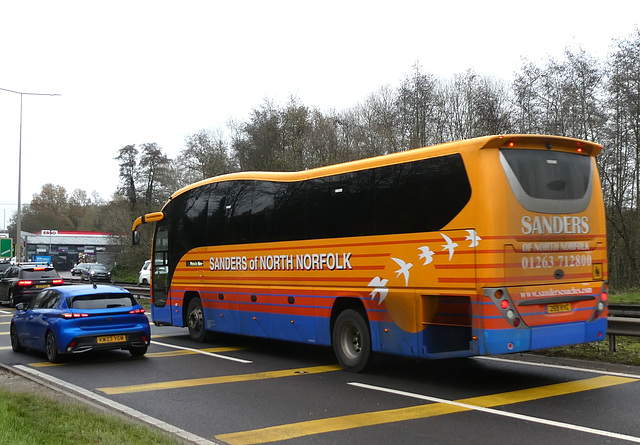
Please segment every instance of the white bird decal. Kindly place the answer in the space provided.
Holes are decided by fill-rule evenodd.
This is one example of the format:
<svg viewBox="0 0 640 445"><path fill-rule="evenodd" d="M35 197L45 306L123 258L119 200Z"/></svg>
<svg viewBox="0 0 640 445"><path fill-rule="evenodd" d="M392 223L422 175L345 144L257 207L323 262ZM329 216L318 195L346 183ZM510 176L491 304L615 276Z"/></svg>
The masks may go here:
<svg viewBox="0 0 640 445"><path fill-rule="evenodd" d="M383 302L386 297L388 293L388 288L385 287L388 281L387 279L382 279L377 276L372 279L368 285L370 287L375 287L370 293L372 301L377 296L375 295L379 295L379 305Z"/></svg>
<svg viewBox="0 0 640 445"><path fill-rule="evenodd" d="M431 251L429 247L427 246L417 248L422 252L419 256L419 259L424 259L425 260L423 265L427 265L430 264L433 260L432 256L433 256L435 252Z"/></svg>
<svg viewBox="0 0 640 445"><path fill-rule="evenodd" d="M441 234L442 238L443 237L447 244L441 246L443 247L442 251L447 250L449 251L449 261L451 261L455 248L458 247L458 244L454 242L446 235L442 233Z"/></svg>
<svg viewBox="0 0 640 445"><path fill-rule="evenodd" d="M470 241L471 241L469 247L477 247L478 245L478 241L482 240L483 239L479 236L478 236L475 230L471 229L472 230L465 230L467 231L469 235L464 239Z"/></svg>
<svg viewBox="0 0 640 445"><path fill-rule="evenodd" d="M400 269L396 270L397 275L396 277L403 275L405 279L405 286L408 286L409 276L409 269L414 265L411 263L407 263L404 261L400 259L392 257L391 259L395 261L400 267Z"/></svg>

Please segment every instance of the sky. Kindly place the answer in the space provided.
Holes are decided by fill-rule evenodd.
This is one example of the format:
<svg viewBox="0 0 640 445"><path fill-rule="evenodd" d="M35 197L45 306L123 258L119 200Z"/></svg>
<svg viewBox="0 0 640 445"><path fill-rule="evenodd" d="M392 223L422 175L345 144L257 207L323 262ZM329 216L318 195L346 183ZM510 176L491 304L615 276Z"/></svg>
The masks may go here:
<svg viewBox="0 0 640 445"><path fill-rule="evenodd" d="M320 2L277 0L85 1L0 0L0 88L25 93L58 94L54 96L0 92L0 231L8 225L18 203L18 158L21 151L21 201L23 205L47 183L63 186L69 195L78 188L109 201L118 184L117 150L129 144L157 143L171 159L180 155L186 137L203 129L226 130L229 120L244 121L268 99L283 105L294 95L302 104L325 111L350 109L384 86L396 87L418 62L424 71L444 80L468 70L510 81L524 59L540 64L549 57L560 58L567 47L579 48L604 61L615 39L628 38L640 24L640 0L612 0L602 3L568 0L525 2L487 0L438 2L422 0L365 1L327 0ZM21 98L22 102L22 129L20 133Z"/></svg>

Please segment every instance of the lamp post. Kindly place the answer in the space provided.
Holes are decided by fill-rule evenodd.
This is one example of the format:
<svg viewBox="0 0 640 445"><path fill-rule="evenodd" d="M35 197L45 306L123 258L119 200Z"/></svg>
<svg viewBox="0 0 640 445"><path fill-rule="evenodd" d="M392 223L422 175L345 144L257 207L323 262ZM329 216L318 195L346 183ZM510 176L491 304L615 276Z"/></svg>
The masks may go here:
<svg viewBox="0 0 640 445"><path fill-rule="evenodd" d="M18 168L18 203L16 223L16 237L17 239L15 244L16 248L16 261L19 262L22 257L21 218L21 155L22 127L22 120L23 98L24 95L42 96L60 96L60 94L44 93L36 93L22 92L1 88L0 90L20 95L20 124L19 145Z"/></svg>

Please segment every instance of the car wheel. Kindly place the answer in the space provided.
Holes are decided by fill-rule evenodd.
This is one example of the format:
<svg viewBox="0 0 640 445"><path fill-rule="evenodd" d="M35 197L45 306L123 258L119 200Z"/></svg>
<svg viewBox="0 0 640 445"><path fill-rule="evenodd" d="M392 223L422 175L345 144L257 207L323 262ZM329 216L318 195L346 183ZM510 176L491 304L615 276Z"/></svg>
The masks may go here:
<svg viewBox="0 0 640 445"><path fill-rule="evenodd" d="M352 309L347 309L340 313L336 320L333 330L332 337L335 354L339 362L345 370L352 372L360 372L366 369L370 365L371 351L371 338L368 325L361 313Z"/></svg>
<svg viewBox="0 0 640 445"><path fill-rule="evenodd" d="M204 321L204 313L202 304L200 298L195 298L190 301L188 308L187 317L189 332L191 339L198 342L204 341L206 337L206 333Z"/></svg>
<svg viewBox="0 0 640 445"><path fill-rule="evenodd" d="M23 352L26 348L21 345L19 341L18 332L17 334L17 329L14 324L11 324L10 331L10 336L11 344L13 351L18 353Z"/></svg>
<svg viewBox="0 0 640 445"><path fill-rule="evenodd" d="M49 330L46 335L45 347L48 360L52 363L58 363L60 360L60 354L58 350L54 334Z"/></svg>
<svg viewBox="0 0 640 445"><path fill-rule="evenodd" d="M10 307L15 307L16 303L13 292L12 290L9 290L8 294L8 298Z"/></svg>
<svg viewBox="0 0 640 445"><path fill-rule="evenodd" d="M129 351L133 357L140 357L146 354L148 347L146 345L142 347L131 347Z"/></svg>

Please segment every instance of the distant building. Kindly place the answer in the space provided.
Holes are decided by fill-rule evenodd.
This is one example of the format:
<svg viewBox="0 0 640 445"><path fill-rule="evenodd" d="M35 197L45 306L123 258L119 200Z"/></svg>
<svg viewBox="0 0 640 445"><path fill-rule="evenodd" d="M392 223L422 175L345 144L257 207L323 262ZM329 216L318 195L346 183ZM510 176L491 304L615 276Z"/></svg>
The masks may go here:
<svg viewBox="0 0 640 445"><path fill-rule="evenodd" d="M121 251L128 239L127 237L101 232L83 232L48 230L43 230L38 233L22 232L25 256L29 261L41 260L47 257L57 270L70 270L77 262L98 262L110 267L115 263L116 254Z"/></svg>

